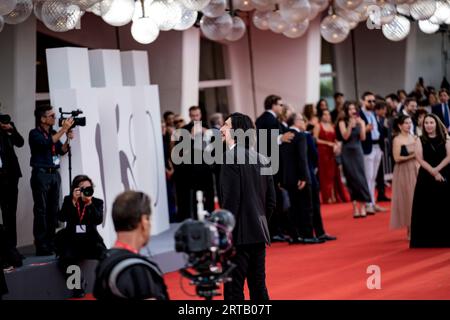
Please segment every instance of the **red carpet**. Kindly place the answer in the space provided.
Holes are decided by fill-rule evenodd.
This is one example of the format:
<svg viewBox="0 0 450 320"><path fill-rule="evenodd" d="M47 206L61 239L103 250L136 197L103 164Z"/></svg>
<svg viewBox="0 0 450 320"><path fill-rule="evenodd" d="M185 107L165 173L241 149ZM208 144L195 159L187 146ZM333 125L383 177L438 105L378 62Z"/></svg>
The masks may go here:
<svg viewBox="0 0 450 320"><path fill-rule="evenodd" d="M336 205L324 205L322 211L325 226L328 233L338 237L337 241L316 245L302 245L274 244L267 250L267 285L271 299L437 299L450 299L450 249L409 249L409 243L406 239L406 230L397 230L393 231L389 229L389 213L381 213L362 219L353 219L351 204L340 204ZM195 299L183 292L180 286L180 275L176 272L165 275L171 299ZM370 275L365 272L370 265L378 265L381 269L381 290L368 290L366 281ZM183 287L190 295L195 292L186 279L182 279ZM388 207L389 203L384 203L383 206Z"/></svg>

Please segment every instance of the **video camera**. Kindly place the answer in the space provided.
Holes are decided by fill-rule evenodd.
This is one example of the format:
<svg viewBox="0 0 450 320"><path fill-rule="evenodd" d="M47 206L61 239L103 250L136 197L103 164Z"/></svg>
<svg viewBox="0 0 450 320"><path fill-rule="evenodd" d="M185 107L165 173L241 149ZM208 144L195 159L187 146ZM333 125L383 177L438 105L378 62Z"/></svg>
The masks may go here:
<svg viewBox="0 0 450 320"><path fill-rule="evenodd" d="M218 291L220 283L231 281L229 275L236 266L230 262L230 258L234 255L234 250L232 242L232 231L235 225L235 220L233 215L227 210L216 210L211 214L206 216L205 221L198 221L190 219L186 220L179 228L175 234L175 248L177 252L185 252L188 256L188 260L185 267L180 270L181 275L191 280L191 284L195 285L197 295L210 301L215 296L220 295Z"/></svg>
<svg viewBox="0 0 450 320"><path fill-rule="evenodd" d="M76 127L77 126L86 126L86 118L84 117L79 117L80 114L84 114L82 113L84 112L78 109L70 112L63 112L61 107L59 110L61 116L59 120L59 127L62 127L64 121L71 117L74 121L74 123L70 129L72 129ZM64 117L64 115L69 115L69 117Z"/></svg>

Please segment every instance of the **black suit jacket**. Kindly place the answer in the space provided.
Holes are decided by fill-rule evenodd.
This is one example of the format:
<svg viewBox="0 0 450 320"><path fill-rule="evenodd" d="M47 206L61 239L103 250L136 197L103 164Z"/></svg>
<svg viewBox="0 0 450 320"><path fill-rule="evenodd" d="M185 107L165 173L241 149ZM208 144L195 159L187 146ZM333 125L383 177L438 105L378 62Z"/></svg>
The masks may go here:
<svg viewBox="0 0 450 320"><path fill-rule="evenodd" d="M372 145L373 145L372 141L372 137L370 133L371 132L366 132L366 138L365 140L360 143L362 143L363 153L366 155L370 154L372 151ZM360 117L362 118L366 125L367 126L369 122L363 111L361 109L360 113Z"/></svg>
<svg viewBox="0 0 450 320"><path fill-rule="evenodd" d="M286 130L285 128L277 118L273 116L270 112L266 111L261 115L261 116L257 118L256 123L255 121L256 128L258 131L262 129L269 130L275 130L279 130L279 134L283 134ZM271 156L270 152L271 148L271 137L270 132L272 131L267 132L267 154L262 153L264 154L262 155L269 157ZM259 133L258 136L259 138Z"/></svg>
<svg viewBox="0 0 450 320"><path fill-rule="evenodd" d="M309 167L307 141L306 133L298 132L294 129L290 129L295 135L291 143L282 145L281 150L282 157L281 155L282 177L281 182L284 188L288 189L297 188L298 180L305 181L309 184L312 182Z"/></svg>
<svg viewBox="0 0 450 320"><path fill-rule="evenodd" d="M267 222L275 209L276 203L276 198L274 184L272 175L261 175L261 169L267 167L268 161L267 159L253 150L246 149L237 145L234 149L226 151L224 156L224 163L221 168L220 176L222 207L232 213L236 220L236 225L233 231L233 239L235 245L263 243L270 244L270 236ZM242 154L245 158L245 164L237 164L236 157ZM234 164L226 164L227 157L235 159ZM250 164L256 162L256 164Z"/></svg>
<svg viewBox="0 0 450 320"><path fill-rule="evenodd" d="M442 108L443 103L441 103L433 106L432 107L432 113L439 117L439 118L445 126L444 114Z"/></svg>
<svg viewBox="0 0 450 320"><path fill-rule="evenodd" d="M15 127L13 123L11 123L14 128L11 135L9 135L4 131L0 129L0 155L3 165L3 169L9 176L18 178L22 176L18 160L15 152L14 147L22 147L24 144L24 140Z"/></svg>

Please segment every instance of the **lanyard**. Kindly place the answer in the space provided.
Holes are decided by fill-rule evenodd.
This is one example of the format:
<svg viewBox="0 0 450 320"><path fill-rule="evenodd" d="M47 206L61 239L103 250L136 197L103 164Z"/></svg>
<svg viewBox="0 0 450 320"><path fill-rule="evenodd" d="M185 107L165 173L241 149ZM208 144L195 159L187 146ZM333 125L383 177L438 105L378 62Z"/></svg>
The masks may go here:
<svg viewBox="0 0 450 320"><path fill-rule="evenodd" d="M46 140L47 138L48 140L49 136L41 127L38 127L38 129L44 136ZM55 156L56 154L56 146L53 142L52 140L52 156Z"/></svg>
<svg viewBox="0 0 450 320"><path fill-rule="evenodd" d="M77 201L76 205L79 218L80 224L81 224L85 214L87 206L85 205L82 211L81 210L79 202Z"/></svg>
<svg viewBox="0 0 450 320"><path fill-rule="evenodd" d="M130 246L129 245L122 242L118 240L117 240L114 246L114 247L124 249L132 252L136 254L138 254L138 250L135 249Z"/></svg>

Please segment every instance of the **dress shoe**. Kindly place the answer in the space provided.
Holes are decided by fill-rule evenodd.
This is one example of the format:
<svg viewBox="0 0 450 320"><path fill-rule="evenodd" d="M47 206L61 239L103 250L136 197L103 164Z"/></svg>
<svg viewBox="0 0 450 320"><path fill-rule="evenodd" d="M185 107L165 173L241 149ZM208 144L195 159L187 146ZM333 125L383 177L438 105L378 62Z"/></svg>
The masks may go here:
<svg viewBox="0 0 450 320"><path fill-rule="evenodd" d="M325 241L326 240L316 238L299 238L299 240L301 239L302 242L300 243L307 244L315 244L324 243Z"/></svg>
<svg viewBox="0 0 450 320"><path fill-rule="evenodd" d="M377 198L378 203L379 202L390 202L391 200L391 199L384 195L380 196Z"/></svg>
<svg viewBox="0 0 450 320"><path fill-rule="evenodd" d="M288 242L290 245L299 244L303 244L303 239L298 237L296 238L290 238L288 241Z"/></svg>
<svg viewBox="0 0 450 320"><path fill-rule="evenodd" d="M280 235L276 235L272 237L271 241L274 242L284 242L288 240L283 235L279 234Z"/></svg>
<svg viewBox="0 0 450 320"><path fill-rule="evenodd" d="M320 236L316 239L322 240L322 239L326 241L332 241L337 240L337 237L331 236L327 234L324 234Z"/></svg>
<svg viewBox="0 0 450 320"><path fill-rule="evenodd" d="M384 212L388 211L387 209L377 205L375 205L374 208L376 212Z"/></svg>

